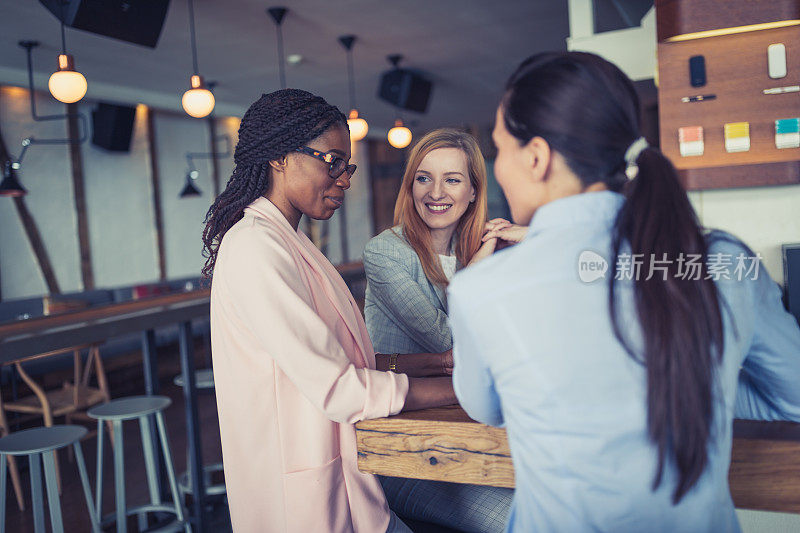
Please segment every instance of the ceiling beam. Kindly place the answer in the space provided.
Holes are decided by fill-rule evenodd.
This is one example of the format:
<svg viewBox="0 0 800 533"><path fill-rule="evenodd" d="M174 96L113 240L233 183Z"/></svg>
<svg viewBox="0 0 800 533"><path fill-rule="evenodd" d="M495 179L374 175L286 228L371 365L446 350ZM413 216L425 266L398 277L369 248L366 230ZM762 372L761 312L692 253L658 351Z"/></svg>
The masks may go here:
<svg viewBox="0 0 800 533"><path fill-rule="evenodd" d="M73 190L77 227L81 276L84 290L91 290L95 288L91 256L91 245L89 237L89 230L84 177L80 128L78 120L78 103L66 104L67 110L67 123L70 142L69 147Z"/></svg>

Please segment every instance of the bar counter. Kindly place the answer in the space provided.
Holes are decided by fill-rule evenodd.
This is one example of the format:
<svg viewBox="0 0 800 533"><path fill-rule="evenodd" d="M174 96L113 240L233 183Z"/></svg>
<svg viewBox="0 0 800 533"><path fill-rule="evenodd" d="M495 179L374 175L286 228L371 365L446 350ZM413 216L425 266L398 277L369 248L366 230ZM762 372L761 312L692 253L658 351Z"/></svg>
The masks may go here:
<svg viewBox="0 0 800 533"><path fill-rule="evenodd" d="M356 424L358 444L358 466L362 472L392 476L507 487L514 487L514 473L505 429L487 426L473 421L458 405L403 413L390 417L363 421ZM735 420L729 482L733 500L737 508L800 513L800 424L784 422L766 422Z"/></svg>

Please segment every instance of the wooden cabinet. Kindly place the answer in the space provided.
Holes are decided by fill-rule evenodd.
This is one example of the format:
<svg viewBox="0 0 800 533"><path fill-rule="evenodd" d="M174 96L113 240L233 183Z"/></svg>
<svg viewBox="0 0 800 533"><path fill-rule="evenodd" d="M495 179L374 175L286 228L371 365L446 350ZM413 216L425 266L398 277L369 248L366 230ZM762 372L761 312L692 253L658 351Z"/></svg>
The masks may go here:
<svg viewBox="0 0 800 533"><path fill-rule="evenodd" d="M800 148L777 148L775 139L776 119L800 118L800 92L764 94L765 89L800 85L800 24L685 40L671 40L682 34L778 21L780 17L800 16L800 2L775 2L775 12L748 9L755 3L742 0L725 2L713 1L670 1L656 2L658 25L659 113L661 149L677 168L688 189L699 189L800 183ZM746 151L728 152L725 146L724 125L737 122L749 122L750 149ZM679 145L679 128L694 126L703 127L704 150L702 155L681 156ZM787 76L773 80L768 73L767 46L782 42L786 47ZM706 85L699 87L691 87L688 59L701 54L705 58ZM713 99L685 102L681 98L714 95Z"/></svg>

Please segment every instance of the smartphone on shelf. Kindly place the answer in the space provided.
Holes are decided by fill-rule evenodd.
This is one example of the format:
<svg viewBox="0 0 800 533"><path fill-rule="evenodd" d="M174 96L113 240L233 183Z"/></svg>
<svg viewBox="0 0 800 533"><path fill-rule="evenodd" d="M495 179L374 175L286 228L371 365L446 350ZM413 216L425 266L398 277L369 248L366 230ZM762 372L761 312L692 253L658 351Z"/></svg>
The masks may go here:
<svg viewBox="0 0 800 533"><path fill-rule="evenodd" d="M701 87L706 85L706 72L704 55L696 55L689 58L690 83L692 87Z"/></svg>

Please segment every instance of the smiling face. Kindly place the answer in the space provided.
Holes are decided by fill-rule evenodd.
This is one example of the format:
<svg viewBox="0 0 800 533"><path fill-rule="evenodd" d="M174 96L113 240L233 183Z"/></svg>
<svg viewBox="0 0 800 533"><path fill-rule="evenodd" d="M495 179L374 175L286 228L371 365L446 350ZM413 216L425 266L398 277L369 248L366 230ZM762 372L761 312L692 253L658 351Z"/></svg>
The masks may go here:
<svg viewBox="0 0 800 533"><path fill-rule="evenodd" d="M296 229L302 214L317 220L328 220L343 203L345 190L350 187L350 175L345 171L336 179L332 179L329 174L330 164L309 155L298 152L292 152L286 156L285 162L272 162L272 184L267 196L281 211ZM321 152L335 154L349 163L351 157L349 131L343 126L336 125L318 137L308 142L308 147Z"/></svg>
<svg viewBox="0 0 800 533"><path fill-rule="evenodd" d="M456 148L439 148L431 151L424 157L415 173L412 189L412 194L416 211L431 230L453 232L467 209L470 202L475 200L475 189L470 180L467 157L463 150Z"/></svg>

